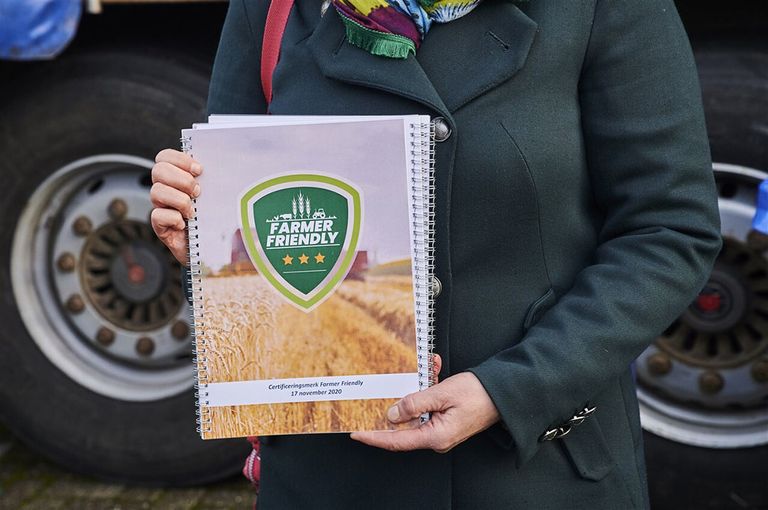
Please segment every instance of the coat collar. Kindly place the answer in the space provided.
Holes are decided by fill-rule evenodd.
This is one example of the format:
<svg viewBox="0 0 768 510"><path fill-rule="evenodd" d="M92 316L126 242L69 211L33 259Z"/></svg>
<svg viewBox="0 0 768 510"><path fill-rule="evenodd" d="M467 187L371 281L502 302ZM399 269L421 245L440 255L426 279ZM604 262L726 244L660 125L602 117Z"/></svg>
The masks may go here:
<svg viewBox="0 0 768 510"><path fill-rule="evenodd" d="M343 24L337 15L330 9L322 18L308 41L323 76L352 84L369 87L402 96L429 107L446 117L473 99L509 79L523 67L537 31L537 24L516 6L506 0L484 0L471 14L446 24L434 24L418 52L418 59L412 55L405 59L392 59L373 55L345 42Z"/></svg>

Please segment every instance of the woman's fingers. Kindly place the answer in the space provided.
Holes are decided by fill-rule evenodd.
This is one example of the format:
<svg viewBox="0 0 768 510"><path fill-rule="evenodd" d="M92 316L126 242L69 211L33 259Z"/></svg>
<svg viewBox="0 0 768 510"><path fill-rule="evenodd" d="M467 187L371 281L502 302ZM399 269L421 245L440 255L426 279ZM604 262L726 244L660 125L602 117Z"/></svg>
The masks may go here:
<svg viewBox="0 0 768 510"><path fill-rule="evenodd" d="M185 265L187 264L188 254L187 238L185 229L186 225L184 219L179 211L175 209L165 208L153 208L150 218L153 230L157 236L168 248L179 262Z"/></svg>
<svg viewBox="0 0 768 510"><path fill-rule="evenodd" d="M175 209L181 213L185 218L192 218L194 214L194 210L191 199L189 195L179 190L161 182L157 182L151 186L150 197L154 207L161 208L170 208Z"/></svg>
<svg viewBox="0 0 768 510"><path fill-rule="evenodd" d="M414 420L418 421L419 417L428 412L442 409L446 403L444 392L439 388L435 388L436 384L433 387L408 395L387 410L387 416L390 421L394 423L405 423ZM442 360L439 354L432 354L432 362L431 369L434 380L437 384L437 378L442 366Z"/></svg>
<svg viewBox="0 0 768 510"><path fill-rule="evenodd" d="M200 193L200 187L195 178L188 172L168 162L159 162L154 165L152 171L152 183L162 183L181 191L193 198L197 198Z"/></svg>
<svg viewBox="0 0 768 510"><path fill-rule="evenodd" d="M151 217L151 221L153 229L158 236L169 234L167 230L184 232L186 225L184 219L179 211L175 209L163 208L156 208L152 210Z"/></svg>
<svg viewBox="0 0 768 510"><path fill-rule="evenodd" d="M190 173L194 176L199 176L202 172L202 166L186 153L171 149L165 149L156 154L155 162L159 163L163 162L168 163Z"/></svg>
<svg viewBox="0 0 768 510"><path fill-rule="evenodd" d="M188 244L185 230L186 226L184 219L193 217L194 213L192 199L198 197L200 193L200 187L195 178L202 173L202 166L187 154L173 149L164 149L158 153L155 159L156 163L152 169L152 180L153 184L150 191L150 197L154 208L151 214L151 221L153 229L158 237L169 249L178 261L186 265L188 258Z"/></svg>
<svg viewBox="0 0 768 510"><path fill-rule="evenodd" d="M436 438L434 432L430 427L422 426L422 427L403 430L391 431L376 431L356 432L352 433L350 437L355 440L366 444L372 446L392 451L408 451L420 449L437 449Z"/></svg>
<svg viewBox="0 0 768 510"><path fill-rule="evenodd" d="M479 380L473 373L465 372L451 376L440 383L425 390L408 395L388 410L388 420L397 423L406 423L412 427L393 431L358 432L351 435L352 439L377 447L395 451L429 448L437 452L446 452L467 439L492 425L500 419L498 411ZM425 412L432 412L430 420L414 428L414 418Z"/></svg>
<svg viewBox="0 0 768 510"><path fill-rule="evenodd" d="M418 417L423 414L432 411L438 411L443 409L446 402L446 396L442 389L434 386L425 390L410 394L406 396L387 410L387 418L394 423L402 423Z"/></svg>
<svg viewBox="0 0 768 510"><path fill-rule="evenodd" d="M438 354L432 354L432 376L436 384L439 380L438 377L442 367L442 357Z"/></svg>

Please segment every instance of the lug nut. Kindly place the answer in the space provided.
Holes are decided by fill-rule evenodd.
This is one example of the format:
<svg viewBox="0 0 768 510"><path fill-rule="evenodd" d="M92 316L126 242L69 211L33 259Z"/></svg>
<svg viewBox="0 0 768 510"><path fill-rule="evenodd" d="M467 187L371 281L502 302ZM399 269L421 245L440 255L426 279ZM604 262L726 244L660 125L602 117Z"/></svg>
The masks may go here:
<svg viewBox="0 0 768 510"><path fill-rule="evenodd" d="M96 335L96 339L99 344L106 347L110 345L114 342L115 337L115 333L110 329L105 327L101 327L98 331Z"/></svg>
<svg viewBox="0 0 768 510"><path fill-rule="evenodd" d="M658 352L650 356L647 360L648 369L652 375L659 376L665 375L670 372L672 366L672 362L666 354Z"/></svg>
<svg viewBox="0 0 768 510"><path fill-rule="evenodd" d="M73 230L75 234L81 237L88 235L92 229L92 224L89 218L85 216L79 216L73 224Z"/></svg>
<svg viewBox="0 0 768 510"><path fill-rule="evenodd" d="M70 272L74 270L75 266L75 256L68 252L64 252L66 253L61 254L57 260L57 266L61 271L66 272Z"/></svg>
<svg viewBox="0 0 768 510"><path fill-rule="evenodd" d="M751 373L754 380L760 383L764 383L768 382L768 359L761 359L754 363L751 370Z"/></svg>
<svg viewBox="0 0 768 510"><path fill-rule="evenodd" d="M72 294L67 300L65 305L68 311L72 313L77 314L83 311L85 307L84 302L82 298L79 294Z"/></svg>
<svg viewBox="0 0 768 510"><path fill-rule="evenodd" d="M724 387L724 380L720 374L714 371L705 371L699 378L699 386L703 393L710 394L714 394L719 392Z"/></svg>
<svg viewBox="0 0 768 510"><path fill-rule="evenodd" d="M152 354L154 350L155 346L154 342L151 338L147 337L142 337L137 340L135 348L138 354L144 356L148 356Z"/></svg>
<svg viewBox="0 0 768 510"><path fill-rule="evenodd" d="M123 218L127 213L128 207L125 201L118 198L111 201L108 207L108 213L112 219L117 220Z"/></svg>
<svg viewBox="0 0 768 510"><path fill-rule="evenodd" d="M171 332L172 336L178 340L183 340L187 338L189 333L189 328L187 324L183 321L176 321L171 328Z"/></svg>

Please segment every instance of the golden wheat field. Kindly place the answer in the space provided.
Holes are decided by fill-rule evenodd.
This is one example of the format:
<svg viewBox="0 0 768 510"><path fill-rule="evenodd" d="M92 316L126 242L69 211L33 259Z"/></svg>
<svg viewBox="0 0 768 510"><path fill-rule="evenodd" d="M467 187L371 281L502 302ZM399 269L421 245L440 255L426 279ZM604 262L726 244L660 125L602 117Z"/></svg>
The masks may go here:
<svg viewBox="0 0 768 510"><path fill-rule="evenodd" d="M413 298L409 276L377 276L364 281L345 280L334 294L308 315L288 304L257 274L204 278L204 328L198 328L198 335L206 340L209 383L280 378L417 372L416 341L413 329ZM212 423L207 438L294 433L390 428L384 414L395 399L379 399L215 407L209 408Z"/></svg>

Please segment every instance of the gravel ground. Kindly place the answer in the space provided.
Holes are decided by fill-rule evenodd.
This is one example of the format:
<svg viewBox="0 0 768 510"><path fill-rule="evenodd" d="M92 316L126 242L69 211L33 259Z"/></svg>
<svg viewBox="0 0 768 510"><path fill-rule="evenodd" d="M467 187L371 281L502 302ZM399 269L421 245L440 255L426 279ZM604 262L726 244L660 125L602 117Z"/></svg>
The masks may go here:
<svg viewBox="0 0 768 510"><path fill-rule="evenodd" d="M254 499L254 494L247 481L241 477L204 487L180 489L155 489L128 487L122 484L108 483L71 473L45 460L16 441L5 431L0 428L0 510L184 510L251 510Z"/></svg>

